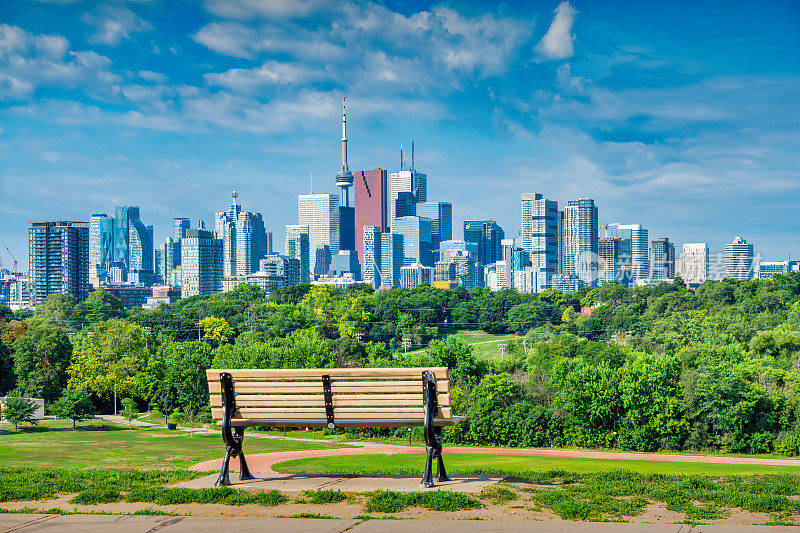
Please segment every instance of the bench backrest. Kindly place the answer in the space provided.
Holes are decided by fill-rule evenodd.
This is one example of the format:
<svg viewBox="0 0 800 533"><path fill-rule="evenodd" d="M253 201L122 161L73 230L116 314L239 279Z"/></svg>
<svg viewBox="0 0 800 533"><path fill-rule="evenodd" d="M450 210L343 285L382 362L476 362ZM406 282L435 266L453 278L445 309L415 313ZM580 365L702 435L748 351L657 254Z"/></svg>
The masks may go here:
<svg viewBox="0 0 800 533"><path fill-rule="evenodd" d="M229 373L232 377L236 408L232 421L280 420L317 421L326 419L326 412L323 376L329 376L333 410L337 421L363 421L365 426L371 421L397 422L397 425L421 425L423 418L423 372L428 371L434 374L436 382L438 410L435 419L452 419L447 367L426 367L422 368L346 368L310 369L208 369L207 374L213 418L222 419L221 373Z"/></svg>

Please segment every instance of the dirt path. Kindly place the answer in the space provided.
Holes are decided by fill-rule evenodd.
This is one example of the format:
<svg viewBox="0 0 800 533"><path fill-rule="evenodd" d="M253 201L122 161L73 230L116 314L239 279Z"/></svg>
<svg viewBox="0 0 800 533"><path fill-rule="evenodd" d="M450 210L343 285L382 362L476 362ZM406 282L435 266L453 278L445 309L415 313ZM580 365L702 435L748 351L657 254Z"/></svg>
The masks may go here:
<svg viewBox="0 0 800 533"><path fill-rule="evenodd" d="M800 460L786 459L680 455L674 454L656 454L570 450L459 447L447 448L447 453L488 455L497 455L602 459L632 460L670 462L711 463L755 465L800 466ZM425 453L425 447L415 447L385 445L369 447L291 451L246 455L248 465L252 471L262 473L275 473L271 466L284 461L318 457L380 454L391 455L401 453ZM221 469L222 458L194 464L190 469L196 471L211 471ZM231 462L231 468L238 468L238 459Z"/></svg>

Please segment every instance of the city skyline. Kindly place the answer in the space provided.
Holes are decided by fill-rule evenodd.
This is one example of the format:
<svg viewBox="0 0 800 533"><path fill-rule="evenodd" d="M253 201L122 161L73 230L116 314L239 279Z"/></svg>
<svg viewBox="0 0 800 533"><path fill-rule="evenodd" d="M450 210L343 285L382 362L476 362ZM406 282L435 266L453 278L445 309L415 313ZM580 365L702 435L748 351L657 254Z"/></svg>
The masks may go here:
<svg viewBox="0 0 800 533"><path fill-rule="evenodd" d="M83 220L111 205L139 205L159 244L170 234L172 217L203 218L209 226L231 189L248 198L248 210L264 213L266 227L280 242L285 224L296 224L296 195L308 192L308 174L317 173L314 192L336 194L334 177L340 161L341 98L347 95L349 169L353 172L378 168L398 172L400 144L416 140L416 167L428 176L428 198L453 203L453 225L460 228L464 220L496 219L510 237L519 233L518 195L536 191L563 204L580 197L595 199L601 223L642 224L653 239L665 236L675 243L708 242L713 254L740 234L768 261L800 255L797 238L798 170L798 7L791 3L726 5L722 21L719 8L684 3L629 11L611 2L606 10L587 2L519 4L488 12L474 6L451 8L418 4L401 7L345 3L328 13L313 6L288 14L233 1L194 6L132 5L114 7L92 2L57 5L22 2L7 6L0 20L0 57L9 83L2 84L0 116L0 233L25 270L28 223L49 220ZM295 28L331 54L314 58L290 30ZM353 80L335 79L328 67L355 66ZM724 45L732 32L745 44L732 55ZM358 38L366 50L364 61L345 49ZM333 42L330 27L334 21L342 28L340 46ZM418 42L402 43L415 28L425 28ZM433 46L440 52L422 60L416 52ZM393 83L380 76L402 76L408 83ZM365 21L380 25L395 20L381 33ZM655 26L682 28L679 32L656 31Z"/></svg>

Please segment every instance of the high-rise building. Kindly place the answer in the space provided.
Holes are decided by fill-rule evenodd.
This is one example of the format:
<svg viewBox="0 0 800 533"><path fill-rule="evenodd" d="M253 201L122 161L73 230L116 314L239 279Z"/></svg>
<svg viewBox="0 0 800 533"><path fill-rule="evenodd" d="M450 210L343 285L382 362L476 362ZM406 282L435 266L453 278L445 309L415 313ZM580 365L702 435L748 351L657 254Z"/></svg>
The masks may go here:
<svg viewBox="0 0 800 533"><path fill-rule="evenodd" d="M381 236L381 261L379 267L382 277L382 286L399 287L400 281L401 269L404 264L404 250L403 235L395 233L383 233Z"/></svg>
<svg viewBox="0 0 800 533"><path fill-rule="evenodd" d="M361 269L355 250L340 250L338 254L332 257L332 259L328 273L329 275L336 276L342 276L345 274L352 274L354 281L361 281Z"/></svg>
<svg viewBox="0 0 800 533"><path fill-rule="evenodd" d="M285 255L275 254L271 254L260 261L260 265L259 272L270 276L281 277L284 279L283 286L289 286L301 283L301 269L299 260Z"/></svg>
<svg viewBox="0 0 800 533"><path fill-rule="evenodd" d="M339 250L339 200L335 194L310 194L299 196L299 225L306 225L309 229L309 241L311 253L311 265L317 265L316 252L322 246L327 246L331 254L336 254Z"/></svg>
<svg viewBox="0 0 800 533"><path fill-rule="evenodd" d="M412 193L415 203L427 202L427 178L426 174L418 172L412 168L412 170L402 170L395 173L391 173L389 186L390 226L397 216L395 209L395 203L400 192Z"/></svg>
<svg viewBox="0 0 800 533"><path fill-rule="evenodd" d="M592 284L596 281L597 273L598 233L598 210L592 199L579 199L568 202L563 211L562 221L563 227L563 257L562 272L576 275L587 284Z"/></svg>
<svg viewBox="0 0 800 533"><path fill-rule="evenodd" d="M709 263L709 249L707 243L684 243L682 249L683 251L681 259L678 263L680 270L676 270L676 274L681 276L687 283L699 284L708 279Z"/></svg>
<svg viewBox="0 0 800 533"><path fill-rule="evenodd" d="M622 273L619 265L621 240L618 238L607 238L600 238L598 242L599 269L598 278L601 283L616 280L622 282Z"/></svg>
<svg viewBox="0 0 800 533"><path fill-rule="evenodd" d="M104 213L96 213L91 216L89 226L89 278L98 278L105 277L105 270L110 262L108 255L110 251L109 241L111 237L109 231L104 231L104 226L109 217Z"/></svg>
<svg viewBox="0 0 800 533"><path fill-rule="evenodd" d="M478 244L477 261L483 265L487 265L496 262L502 258L501 242L506 237L503 229L493 220L475 220L471 221L464 221L463 226L463 237L464 241L473 242Z"/></svg>
<svg viewBox="0 0 800 533"><path fill-rule="evenodd" d="M388 182L387 171L382 169L356 172L354 189L355 231L356 248L359 261L363 269L365 265L363 234L367 226L377 227L382 232L389 231Z"/></svg>
<svg viewBox="0 0 800 533"><path fill-rule="evenodd" d="M477 257L478 253L478 243L461 240L446 240L440 243L439 252L439 261L450 261L453 254L459 251L472 253L473 257Z"/></svg>
<svg viewBox="0 0 800 533"><path fill-rule="evenodd" d="M298 260L300 272L299 277L299 283L310 284L311 275L310 252L309 227L306 225L286 225L286 232L285 252L288 257Z"/></svg>
<svg viewBox="0 0 800 533"><path fill-rule="evenodd" d="M414 216L417 214L416 209L416 201L414 195L410 192L402 191L398 193L397 197L394 201L393 210L394 218L400 218L408 216Z"/></svg>
<svg viewBox="0 0 800 533"><path fill-rule="evenodd" d="M406 216L395 219L393 233L399 234L403 236L403 252L405 264L420 263L426 266L433 266L434 262L431 239L431 219L425 217L411 216Z"/></svg>
<svg viewBox="0 0 800 533"><path fill-rule="evenodd" d="M361 243L362 241L363 260L361 261L362 273L362 278L364 282L369 284L375 289L379 288L382 284L381 259L382 246L381 241L382 232L380 226L363 226Z"/></svg>
<svg viewBox="0 0 800 533"><path fill-rule="evenodd" d="M140 211L138 206L115 207L115 216L112 218L102 213L93 215L90 224L90 271L103 281L112 267L121 274L123 279L127 279L129 273L136 270L138 275L143 272L150 275L154 273L153 225L144 225L140 219Z"/></svg>
<svg viewBox="0 0 800 533"><path fill-rule="evenodd" d="M328 245L318 245L315 251L314 257L315 259L313 274L315 279L321 276L327 275L330 269L333 253Z"/></svg>
<svg viewBox="0 0 800 533"><path fill-rule="evenodd" d="M30 303L34 305L45 300L50 293L65 293L73 295L80 301L85 300L88 294L89 282L89 223L83 222L55 221L57 222L33 222L29 231L29 291Z"/></svg>
<svg viewBox="0 0 800 533"><path fill-rule="evenodd" d="M513 287L513 274L510 263L504 260L500 260L484 267L484 275L485 285L495 292L501 290Z"/></svg>
<svg viewBox="0 0 800 533"><path fill-rule="evenodd" d="M215 230L205 229L201 223L199 228L186 230L185 235L181 242L181 297L186 298L197 295L218 293L222 290L223 269L223 240L216 237Z"/></svg>
<svg viewBox="0 0 800 533"><path fill-rule="evenodd" d="M401 274L400 287L402 288L411 289L425 283L432 285L432 276L433 268L419 263L412 263L412 264L401 267Z"/></svg>
<svg viewBox="0 0 800 533"><path fill-rule="evenodd" d="M438 250L441 242L452 239L452 204L449 202L421 202L416 205L416 216L431 218L431 226L432 250Z"/></svg>
<svg viewBox="0 0 800 533"><path fill-rule="evenodd" d="M559 219L558 202L544 198L541 193L524 193L521 197L521 229L520 234L521 248L530 254L531 266L541 269L547 279L559 271Z"/></svg>
<svg viewBox="0 0 800 533"><path fill-rule="evenodd" d="M215 229L218 238L223 240L223 270L224 276L243 276L258 271L260 260L266 256L268 251L266 231L261 213L246 212L242 210L242 206L238 203L238 193L234 190L232 194L233 200L227 211L215 213Z"/></svg>
<svg viewBox="0 0 800 533"><path fill-rule="evenodd" d="M619 265L625 276L630 278L634 282L641 279L647 279L649 275L649 231L638 224L623 224L616 223L608 225L608 237L621 239Z"/></svg>
<svg viewBox="0 0 800 533"><path fill-rule="evenodd" d="M787 261L765 262L760 262L758 268L758 279L771 279L776 274L781 274L786 275L792 272L800 272L800 261L785 260Z"/></svg>
<svg viewBox="0 0 800 533"><path fill-rule="evenodd" d="M650 279L654 281L662 281L668 279L673 279L675 276L675 249L674 244L670 242L668 238L661 238L651 242L651 272Z"/></svg>
<svg viewBox="0 0 800 533"><path fill-rule="evenodd" d="M434 283L456 283L456 265L453 261L436 261L434 269Z"/></svg>
<svg viewBox="0 0 800 533"><path fill-rule="evenodd" d="M748 244L746 240L737 235L732 243L725 244L725 277L735 279L749 279L753 277L753 244Z"/></svg>
<svg viewBox="0 0 800 533"><path fill-rule="evenodd" d="M191 229L191 223L189 218L183 217L174 217L173 220L173 231L172 238L177 241L183 238L187 230Z"/></svg>
<svg viewBox="0 0 800 533"><path fill-rule="evenodd" d="M553 277L551 285L551 288L558 290L565 294L575 293L586 285L584 281L575 274L563 273Z"/></svg>
<svg viewBox="0 0 800 533"><path fill-rule="evenodd" d="M476 257L471 252L455 251L449 261L455 264L456 280L458 284L466 288L480 287L484 285L482 265L478 262Z"/></svg>

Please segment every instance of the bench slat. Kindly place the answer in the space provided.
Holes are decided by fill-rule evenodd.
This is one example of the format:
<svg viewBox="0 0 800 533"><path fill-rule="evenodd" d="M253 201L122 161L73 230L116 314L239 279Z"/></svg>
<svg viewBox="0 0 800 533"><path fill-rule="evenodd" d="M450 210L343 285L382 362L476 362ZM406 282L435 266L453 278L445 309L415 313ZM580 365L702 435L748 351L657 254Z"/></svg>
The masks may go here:
<svg viewBox="0 0 800 533"><path fill-rule="evenodd" d="M422 408L401 407L383 408L378 407L360 408L351 407L334 409L334 419L390 419L423 417L424 413ZM316 419L325 418L325 408L316 409L312 408L298 408L294 409L280 408L271 409L267 408L245 408L236 409L233 419L273 418L278 419ZM452 419L452 409L448 407L439 407L436 418ZM212 416L217 419L222 417L222 408L212 408Z"/></svg>
<svg viewBox="0 0 800 533"><path fill-rule="evenodd" d="M282 419L262 418L260 419L233 419L230 424L234 427L249 427L256 426L300 428L309 427L327 427L327 419L310 419L296 420ZM425 421L421 418L407 418L403 419L338 419L336 422L337 427L398 427L423 426ZM440 418L434 418L434 426L440 427L447 426L452 426L458 423L459 417L446 419Z"/></svg>
<svg viewBox="0 0 800 533"><path fill-rule="evenodd" d="M331 382L331 389L333 394L348 393L417 393L421 391L422 385L421 380L415 381L397 381ZM317 382L234 382L234 389L236 393L295 394L321 393L322 385L321 380ZM220 394L220 381L209 381L209 393ZM449 392L449 381L437 381L437 392Z"/></svg>
<svg viewBox="0 0 800 533"><path fill-rule="evenodd" d="M324 395L270 395L238 394L236 398L236 406L241 407L324 407ZM333 395L333 404L335 408L341 407L398 406L422 406L422 394L394 394L392 395ZM438 394L437 401L439 406L445 407L450 405L450 394ZM221 395L212 395L210 399L212 407L222 407Z"/></svg>
<svg viewBox="0 0 800 533"><path fill-rule="evenodd" d="M219 382L219 375L223 372L230 373L234 381L251 380L299 380L311 378L319 379L323 375L330 375L331 379L357 380L362 379L420 379L423 371L432 371L437 379L448 379L447 367L414 367L410 368L340 368L318 369L207 369L207 377L209 381L215 380Z"/></svg>

